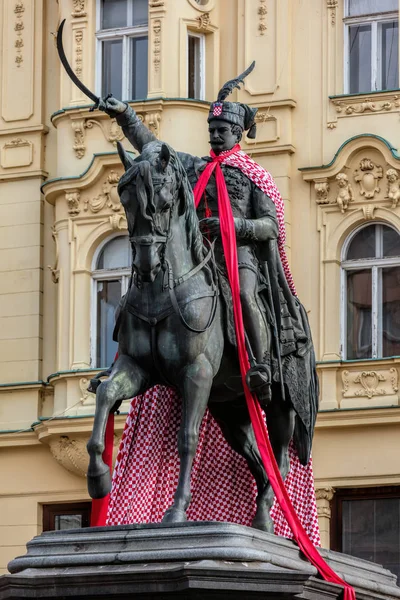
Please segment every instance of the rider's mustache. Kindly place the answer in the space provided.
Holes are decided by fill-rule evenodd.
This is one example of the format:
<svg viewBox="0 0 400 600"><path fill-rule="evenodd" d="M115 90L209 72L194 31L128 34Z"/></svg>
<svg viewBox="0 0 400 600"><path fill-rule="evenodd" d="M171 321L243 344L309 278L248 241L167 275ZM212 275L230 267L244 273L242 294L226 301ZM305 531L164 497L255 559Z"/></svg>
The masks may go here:
<svg viewBox="0 0 400 600"><path fill-rule="evenodd" d="M224 140L220 139L216 139L218 140L209 140L209 142L208 142L210 145L218 143L216 144L223 144L224 142Z"/></svg>

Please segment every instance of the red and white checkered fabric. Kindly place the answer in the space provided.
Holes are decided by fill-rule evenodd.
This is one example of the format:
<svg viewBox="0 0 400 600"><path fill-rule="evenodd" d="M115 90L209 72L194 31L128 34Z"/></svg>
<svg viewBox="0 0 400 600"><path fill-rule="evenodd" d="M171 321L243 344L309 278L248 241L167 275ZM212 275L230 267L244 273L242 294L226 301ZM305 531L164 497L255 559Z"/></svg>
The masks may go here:
<svg viewBox="0 0 400 600"><path fill-rule="evenodd" d="M284 202L271 174L253 160L243 150L238 151L228 155L221 163L238 168L258 187L271 198L275 205L276 209L279 229L278 248L285 275L290 289L295 296L296 290L285 249L286 237L284 210Z"/></svg>
<svg viewBox="0 0 400 600"><path fill-rule="evenodd" d="M181 416L180 398L172 389L157 385L143 395L133 399L125 426L114 471L107 521L108 525L155 522L160 522L166 509L172 504L179 473L179 459L177 449L177 437ZM207 411L200 429L199 442L192 473L192 501L188 510L188 519L195 521L222 521L233 522L249 526L255 513L256 487L245 460L229 447L211 414ZM292 502L301 521L314 545L320 545L320 541L311 460L307 467L300 466L295 449L291 445L290 452L291 467L285 483ZM271 513L275 526L275 533L291 539L292 533L276 501Z"/></svg>

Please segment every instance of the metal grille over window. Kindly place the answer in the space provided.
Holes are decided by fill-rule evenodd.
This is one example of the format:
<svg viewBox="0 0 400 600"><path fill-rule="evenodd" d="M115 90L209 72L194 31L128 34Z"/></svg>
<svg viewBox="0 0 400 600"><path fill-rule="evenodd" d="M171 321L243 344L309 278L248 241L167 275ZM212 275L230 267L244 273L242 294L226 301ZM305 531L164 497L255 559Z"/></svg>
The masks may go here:
<svg viewBox="0 0 400 600"><path fill-rule="evenodd" d="M346 93L367 93L371 91L397 89L399 85L398 10L398 0L348 0L347 11L345 20L346 30L345 45L347 73Z"/></svg>
<svg viewBox="0 0 400 600"><path fill-rule="evenodd" d="M127 236L120 236L111 240L102 247L93 272L94 290L93 296L92 335L92 362L94 367L108 367L113 362L117 348L117 343L112 340L115 321L115 313L121 298L127 292L131 270L131 250Z"/></svg>
<svg viewBox="0 0 400 600"><path fill-rule="evenodd" d="M130 100L146 99L148 87L148 0L98 0L98 22L96 35L99 47L97 54L98 58L97 75L99 91L103 96L111 92L115 97Z"/></svg>
<svg viewBox="0 0 400 600"><path fill-rule="evenodd" d="M380 358L400 355L400 234L389 226L380 224L368 226L358 231L349 242L342 266L344 278L343 295L343 308L345 316L344 323L345 333L343 341L345 359L357 359Z"/></svg>

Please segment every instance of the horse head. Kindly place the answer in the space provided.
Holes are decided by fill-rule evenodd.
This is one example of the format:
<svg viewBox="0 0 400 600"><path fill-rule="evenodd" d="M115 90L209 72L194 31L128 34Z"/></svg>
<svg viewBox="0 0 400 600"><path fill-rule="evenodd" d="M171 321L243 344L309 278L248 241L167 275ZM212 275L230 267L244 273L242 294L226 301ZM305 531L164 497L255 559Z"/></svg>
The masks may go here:
<svg viewBox="0 0 400 600"><path fill-rule="evenodd" d="M153 282L157 276L163 263L166 244L171 234L171 223L179 194L179 180L176 169L171 164L171 152L167 145L159 142L152 142L143 149L141 156L134 160L129 155L118 142L118 150L121 160L126 170L119 183L118 191L127 216L128 228L133 254L132 268L143 282Z"/></svg>

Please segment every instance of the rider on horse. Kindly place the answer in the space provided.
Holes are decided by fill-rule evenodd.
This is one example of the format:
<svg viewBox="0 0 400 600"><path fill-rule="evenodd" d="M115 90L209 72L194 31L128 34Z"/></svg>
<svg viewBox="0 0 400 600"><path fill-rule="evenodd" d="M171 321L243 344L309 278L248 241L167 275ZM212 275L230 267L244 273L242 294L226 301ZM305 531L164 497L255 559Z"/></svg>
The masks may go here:
<svg viewBox="0 0 400 600"><path fill-rule="evenodd" d="M256 393L261 404L267 405L271 397L271 389L284 397L286 390L299 418L296 438L300 460L304 463L308 461L316 413L318 389L315 373L311 337L305 311L296 296L284 249L284 232L283 202L271 176L240 149L239 143L245 130L249 138L254 138L256 133L255 117L257 110L241 103L224 101L227 96L254 69L254 64L240 76L226 83L219 92L217 101L211 104L208 117L211 157L198 157L179 152L179 157L194 189L203 171L212 160L220 162L233 212L235 225L243 318L251 367L247 377L248 387ZM227 315L228 340L234 345L235 341L224 255L219 236L218 189L215 176L211 175L197 209L203 232L211 238L216 238L215 251L221 289ZM99 108L117 120L127 138L140 153L147 143L157 140L129 105L109 96L100 102ZM310 415L310 398L312 408Z"/></svg>

